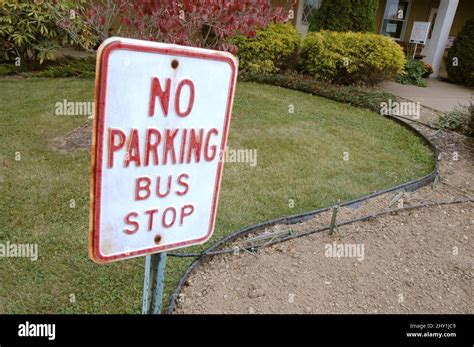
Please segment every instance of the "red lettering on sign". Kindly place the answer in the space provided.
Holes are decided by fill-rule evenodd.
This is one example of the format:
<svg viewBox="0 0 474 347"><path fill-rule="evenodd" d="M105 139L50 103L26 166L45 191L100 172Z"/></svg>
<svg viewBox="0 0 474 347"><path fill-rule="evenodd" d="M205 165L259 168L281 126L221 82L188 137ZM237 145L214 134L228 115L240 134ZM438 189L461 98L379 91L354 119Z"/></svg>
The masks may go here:
<svg viewBox="0 0 474 347"><path fill-rule="evenodd" d="M185 117L189 115L192 109L194 101L195 90L194 89L194 85L192 81L188 79L184 79L179 83L176 91L175 100L175 110L178 116L183 117ZM180 101L181 91L184 85L188 85L190 90L190 94L189 101L187 109L183 112L181 112L180 107Z"/></svg>
<svg viewBox="0 0 474 347"><path fill-rule="evenodd" d="M153 218L154 214L158 212L160 210L156 209L151 209L153 210L148 210L144 212L149 216L148 225L148 231L151 231L153 227Z"/></svg>
<svg viewBox="0 0 474 347"><path fill-rule="evenodd" d="M161 177L162 176L158 176L157 179L156 193L158 197L163 198L167 196L170 193L172 180L172 175L168 175L167 189L165 193L160 193Z"/></svg>
<svg viewBox="0 0 474 347"><path fill-rule="evenodd" d="M160 100L161 107L164 115L167 116L168 114L170 96L171 86L171 79L169 78L166 79L166 88L163 92L159 79L155 76L152 80L151 87L149 107L149 115L150 117L154 116L155 108L155 101L157 96Z"/></svg>
<svg viewBox="0 0 474 347"><path fill-rule="evenodd" d="M183 173L179 175L177 180L179 185L183 187L184 187L184 191L177 191L176 194L180 196L181 196L185 195L188 191L189 190L189 186L188 183L184 182L183 179L185 178L189 178L189 176L187 173Z"/></svg>
<svg viewBox="0 0 474 347"><path fill-rule="evenodd" d="M192 205L184 205L181 210L180 223L180 225L182 225L184 220L184 217L190 216L194 211L194 206Z"/></svg>
<svg viewBox="0 0 474 347"><path fill-rule="evenodd" d="M190 163L192 154L194 152L195 161L197 164L200 160L200 156L202 147L203 132L203 128L199 130L199 135L197 138L195 129L191 129L190 134L190 141L188 154L187 159L187 163Z"/></svg>
<svg viewBox="0 0 474 347"><path fill-rule="evenodd" d="M158 152L158 146L161 141L161 136L160 132L156 129L152 128L148 128L147 131L145 149L145 161L144 166L148 166L149 162L150 152L152 153L154 161L154 165L158 165L159 163ZM154 135L156 140L152 143L152 135Z"/></svg>
<svg viewBox="0 0 474 347"><path fill-rule="evenodd" d="M119 150L124 146L126 140L126 136L124 132L122 130L118 129L109 128L108 137L108 168L113 168L114 160L114 153ZM118 134L119 142L117 145L115 140L116 136Z"/></svg>
<svg viewBox="0 0 474 347"><path fill-rule="evenodd" d="M174 140L177 134L179 129L176 129L172 131L168 129L167 128L165 132L165 136L164 155L163 164L167 164L168 153L171 153L172 164L176 164L176 157L174 145Z"/></svg>
<svg viewBox="0 0 474 347"><path fill-rule="evenodd" d="M217 149L215 145L209 147L209 144L210 138L212 134L217 135L218 135L218 130L215 128L213 128L208 131L205 142L205 148L208 150L204 152L204 157L206 161L212 161L216 155ZM209 149L211 149L212 154L210 156L209 153Z"/></svg>
<svg viewBox="0 0 474 347"><path fill-rule="evenodd" d="M183 129L183 133L181 142L180 157L179 162L182 163L184 162L185 151L187 135L187 129Z"/></svg>
<svg viewBox="0 0 474 347"><path fill-rule="evenodd" d="M151 179L148 177L139 177L136 179L135 190L135 200L138 201L147 199L151 194L150 186L151 184ZM140 191L145 191L145 196L140 196Z"/></svg>
<svg viewBox="0 0 474 347"><path fill-rule="evenodd" d="M124 229L123 232L128 235L132 235L133 234L139 230L139 222L135 220L131 220L131 217L138 217L138 213L136 212L131 212L125 216L124 220L126 225L133 225L134 227L134 229Z"/></svg>
<svg viewBox="0 0 474 347"><path fill-rule="evenodd" d="M141 166L140 154L139 145L139 139L138 130L136 129L131 129L128 148L126 153L125 162L125 167L128 167L131 161L135 162L135 166Z"/></svg>
<svg viewBox="0 0 474 347"><path fill-rule="evenodd" d="M175 223L176 217L176 209L173 207L169 207L164 210L162 218L162 224L164 228L170 228ZM172 211L172 220L170 223L166 223L166 219L167 213L168 211Z"/></svg>

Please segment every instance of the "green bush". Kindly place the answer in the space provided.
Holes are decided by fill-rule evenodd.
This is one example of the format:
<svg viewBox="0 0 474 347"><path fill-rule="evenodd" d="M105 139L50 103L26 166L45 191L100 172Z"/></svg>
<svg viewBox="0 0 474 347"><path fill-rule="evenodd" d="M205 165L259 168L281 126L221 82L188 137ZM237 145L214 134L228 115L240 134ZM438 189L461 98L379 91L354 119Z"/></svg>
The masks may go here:
<svg viewBox="0 0 474 347"><path fill-rule="evenodd" d="M20 64L30 62L37 62L41 63L46 59L52 59L55 50L68 41L66 33L59 28L49 10L48 6L45 2L12 0L6 2L0 1L0 50L6 59L15 59L20 58Z"/></svg>
<svg viewBox="0 0 474 347"><path fill-rule="evenodd" d="M323 30L338 31L375 32L375 14L378 4L378 0L323 0L321 6L314 14L311 19L309 27L310 32Z"/></svg>
<svg viewBox="0 0 474 347"><path fill-rule="evenodd" d="M76 58L69 56L65 56L60 58L53 64L52 64L43 70L39 72L32 74L33 76L38 77L60 78L67 77L74 77L93 78L95 75L96 61L96 57L92 56L83 58Z"/></svg>
<svg viewBox="0 0 474 347"><path fill-rule="evenodd" d="M300 74L281 74L269 75L253 73L238 76L241 81L249 81L274 85L325 97L340 102L347 103L352 105L369 109L379 114L382 102L387 103L391 100L397 100L396 96L392 94L371 88L359 86L349 86L337 85L326 82L315 80L314 78Z"/></svg>
<svg viewBox="0 0 474 347"><path fill-rule="evenodd" d="M17 72L17 70L14 65L8 64L0 64L0 76L4 76L16 74Z"/></svg>
<svg viewBox="0 0 474 347"><path fill-rule="evenodd" d="M423 61L409 58L411 59L408 59L405 67L405 71L397 76L397 81L402 84L415 85L421 87L426 87L426 83L423 78L426 72L425 65Z"/></svg>
<svg viewBox="0 0 474 347"><path fill-rule="evenodd" d="M291 60L296 54L301 42L301 36L292 24L272 23L266 28L257 30L255 37L250 38L239 35L230 39L231 43L238 47L237 55L239 59L239 69L244 72L267 73L274 73L288 66Z"/></svg>
<svg viewBox="0 0 474 347"><path fill-rule="evenodd" d="M474 137L474 105L472 102L470 106L460 106L451 111L447 112L440 116L438 120L432 124L440 128L447 129L465 134L465 135Z"/></svg>
<svg viewBox="0 0 474 347"><path fill-rule="evenodd" d="M352 23L351 20L351 0L323 0L320 7L313 15L310 21L310 24L308 29L310 32L323 30L336 31L350 31Z"/></svg>
<svg viewBox="0 0 474 347"><path fill-rule="evenodd" d="M375 21L375 16L379 1L380 0L352 0L351 18L352 24L351 31L370 32L375 32L376 28Z"/></svg>
<svg viewBox="0 0 474 347"><path fill-rule="evenodd" d="M446 64L447 68L448 78L455 83L464 84L468 86L474 86L474 18L467 21L454 42L452 47L448 50L448 56Z"/></svg>
<svg viewBox="0 0 474 347"><path fill-rule="evenodd" d="M303 42L300 57L300 65L302 70L318 79L345 85L357 83L373 85L385 79L391 79L403 71L406 60L402 48L395 42L384 36L376 34L348 32L337 32L324 31L320 32L309 33Z"/></svg>

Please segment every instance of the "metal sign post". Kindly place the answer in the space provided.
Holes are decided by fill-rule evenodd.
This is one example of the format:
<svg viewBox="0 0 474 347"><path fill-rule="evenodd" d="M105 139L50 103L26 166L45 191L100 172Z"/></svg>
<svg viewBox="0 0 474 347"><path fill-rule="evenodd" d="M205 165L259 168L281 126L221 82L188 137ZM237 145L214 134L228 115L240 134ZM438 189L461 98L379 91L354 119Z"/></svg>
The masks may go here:
<svg viewBox="0 0 474 347"><path fill-rule="evenodd" d="M159 314L161 313L163 297L164 284L166 261L166 251L161 253L146 256L145 261L144 283L143 296L142 314Z"/></svg>

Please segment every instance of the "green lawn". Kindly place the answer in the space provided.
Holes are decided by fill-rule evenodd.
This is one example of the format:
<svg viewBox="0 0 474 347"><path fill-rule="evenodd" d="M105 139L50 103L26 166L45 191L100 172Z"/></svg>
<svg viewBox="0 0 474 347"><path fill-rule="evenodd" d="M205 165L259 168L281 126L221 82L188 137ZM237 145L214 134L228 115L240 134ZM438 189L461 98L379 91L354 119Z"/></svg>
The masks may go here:
<svg viewBox="0 0 474 347"><path fill-rule="evenodd" d="M50 151L48 141L86 123L85 117L55 116L55 103L67 99L71 101L92 101L94 81L86 79L0 80L0 165L6 158L8 167L0 166L0 243L38 243L39 258L35 263L26 258L0 258L0 313L139 313L141 307L144 257L102 266L89 261L87 250L90 154L86 151L63 153ZM434 162L429 150L406 129L374 113L318 97L276 87L240 82L237 89L229 142L231 148L258 149L258 163L254 168L247 164L228 163L225 168L214 236L208 244L244 226L276 217L293 214L351 199L419 177L432 169ZM166 289L168 294L191 259L168 258ZM344 152L349 152L349 161L343 161ZM70 199L75 199L76 208L70 208ZM289 199L294 199L295 207L289 208ZM75 295L75 302L70 302L71 294ZM15 161L17 151L22 159ZM288 113L292 106L295 113Z"/></svg>

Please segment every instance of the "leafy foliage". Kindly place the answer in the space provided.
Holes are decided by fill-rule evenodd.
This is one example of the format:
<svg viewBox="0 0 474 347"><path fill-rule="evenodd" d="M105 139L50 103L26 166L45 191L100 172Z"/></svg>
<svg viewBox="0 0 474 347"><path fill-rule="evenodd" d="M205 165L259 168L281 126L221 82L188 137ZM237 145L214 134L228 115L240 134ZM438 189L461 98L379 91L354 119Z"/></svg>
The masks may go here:
<svg viewBox="0 0 474 347"><path fill-rule="evenodd" d="M338 32L322 31L309 33L302 44L300 62L302 70L319 79L344 85L358 83L371 85L394 77L404 69L405 59L402 48L396 43L387 37L376 34L348 32Z"/></svg>
<svg viewBox="0 0 474 347"><path fill-rule="evenodd" d="M388 102L389 99L396 100L396 96L389 93L361 86L349 86L337 85L326 82L316 80L313 78L300 74L275 74L273 75L253 73L241 75L239 80L270 84L325 97L337 101L369 109L380 114L380 106L382 102Z"/></svg>
<svg viewBox="0 0 474 347"><path fill-rule="evenodd" d="M375 13L377 9L379 1L377 0L351 0L351 6L352 4L351 13L351 20L352 22L351 31L364 32L375 32L376 28L375 23Z"/></svg>
<svg viewBox="0 0 474 347"><path fill-rule="evenodd" d="M474 58L473 60L474 52L474 19L470 19L465 24L452 46L448 51L447 66L448 78L455 83L464 84L468 86L474 86Z"/></svg>
<svg viewBox="0 0 474 347"><path fill-rule="evenodd" d="M375 14L378 4L378 0L323 0L320 8L315 13L311 19L309 30L311 32L325 30L342 32L343 31L368 32L375 32Z"/></svg>
<svg viewBox="0 0 474 347"><path fill-rule="evenodd" d="M228 43L228 38L239 34L248 37L253 37L257 28L266 27L273 22L286 22L288 18L288 9L281 7L271 7L268 1L262 0L219 1L211 0L135 0L119 0L115 1L105 0L94 1L90 0L86 6L89 10L84 13L84 24L93 30L99 43L110 35L112 29L119 36L208 48L230 51L235 51L236 47ZM76 32L80 26L71 31ZM292 6L289 2L287 7Z"/></svg>
<svg viewBox="0 0 474 347"><path fill-rule="evenodd" d="M397 76L397 81L402 84L406 84L415 85L421 87L426 87L426 82L422 79L426 72L426 68L424 63L420 60L413 59L409 58L407 61L405 68L405 71Z"/></svg>
<svg viewBox="0 0 474 347"><path fill-rule="evenodd" d="M459 132L468 136L474 137L474 103L471 103L470 106L460 106L451 111L447 112L440 116L438 120L434 122L435 126L446 129Z"/></svg>
<svg viewBox="0 0 474 347"><path fill-rule="evenodd" d="M301 36L292 24L272 23L267 28L263 28L256 30L256 35L252 38L239 35L234 37L229 40L232 44L236 45L238 49L237 54L239 58L239 69L246 72L267 73L274 73L285 67L288 63L290 58L294 57L301 43Z"/></svg>
<svg viewBox="0 0 474 347"><path fill-rule="evenodd" d="M53 58L55 50L62 44L67 43L67 36L56 24L51 14L48 10L48 6L43 2L23 1L14 0L6 2L0 2L0 48L6 59L21 59L20 63L27 62L38 62L42 63L45 59L49 59Z"/></svg>
<svg viewBox="0 0 474 347"><path fill-rule="evenodd" d="M64 56L59 59L52 65L37 73L33 73L35 77L48 77L53 78L74 77L91 78L95 77L96 61L96 57L92 56L83 58L76 58L68 56Z"/></svg>
<svg viewBox="0 0 474 347"><path fill-rule="evenodd" d="M352 24L350 15L351 9L351 0L323 0L320 7L313 15L308 29L310 32L323 30L336 31L346 31L350 30Z"/></svg>

